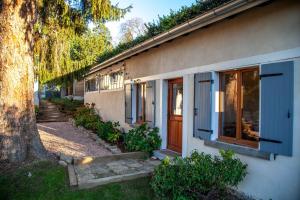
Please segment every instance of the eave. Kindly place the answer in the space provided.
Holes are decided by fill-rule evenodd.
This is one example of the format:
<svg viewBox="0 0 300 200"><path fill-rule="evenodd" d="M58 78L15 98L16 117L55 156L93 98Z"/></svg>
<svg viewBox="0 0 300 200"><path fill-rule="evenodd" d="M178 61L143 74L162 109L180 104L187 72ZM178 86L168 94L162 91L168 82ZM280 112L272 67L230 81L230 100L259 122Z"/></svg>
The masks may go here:
<svg viewBox="0 0 300 200"><path fill-rule="evenodd" d="M173 28L166 32L162 33L143 42L105 61L94 66L90 70L86 75L87 76L108 67L123 61L131 57L143 52L167 42L188 34L198 29L202 28L219 21L242 12L259 5L271 0L234 0L196 17L184 23Z"/></svg>

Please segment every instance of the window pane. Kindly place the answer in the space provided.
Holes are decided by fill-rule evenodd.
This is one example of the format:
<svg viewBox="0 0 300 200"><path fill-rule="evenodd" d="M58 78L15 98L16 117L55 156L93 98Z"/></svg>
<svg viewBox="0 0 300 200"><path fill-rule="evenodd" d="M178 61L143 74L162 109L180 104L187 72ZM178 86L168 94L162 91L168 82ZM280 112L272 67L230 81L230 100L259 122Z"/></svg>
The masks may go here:
<svg viewBox="0 0 300 200"><path fill-rule="evenodd" d="M223 104L223 112L221 113L222 117L222 126L221 133L223 136L232 137L236 137L236 125L237 99L237 73L225 73L227 74L223 74L221 82L222 87L221 89L223 92L223 99L220 100Z"/></svg>
<svg viewBox="0 0 300 200"><path fill-rule="evenodd" d="M254 70L256 71L246 71L242 73L242 91L241 89L242 95L241 105L242 113L242 121L241 119L242 127L242 139L256 141L258 136L259 130L259 74L258 70Z"/></svg>
<svg viewBox="0 0 300 200"><path fill-rule="evenodd" d="M173 89L172 104L172 111L174 115L182 115L183 101L183 84L181 83L176 83L178 84L173 84L173 88L171 89Z"/></svg>
<svg viewBox="0 0 300 200"><path fill-rule="evenodd" d="M137 87L137 121L140 122L144 121L145 111L145 106L144 106L146 91L145 92L146 87L145 89L145 85L144 83L142 84L138 84Z"/></svg>

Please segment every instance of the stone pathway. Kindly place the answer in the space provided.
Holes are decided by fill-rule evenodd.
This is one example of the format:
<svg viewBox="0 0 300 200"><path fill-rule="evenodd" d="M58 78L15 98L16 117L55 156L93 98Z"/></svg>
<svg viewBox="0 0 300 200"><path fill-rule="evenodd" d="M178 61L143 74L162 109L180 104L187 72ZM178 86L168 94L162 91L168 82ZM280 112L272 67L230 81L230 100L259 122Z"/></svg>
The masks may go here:
<svg viewBox="0 0 300 200"><path fill-rule="evenodd" d="M109 155L113 154L104 147L105 146L100 145L95 141L87 134L86 134L81 130L75 127L69 122L50 122L46 123L37 123L39 132L42 142L47 150L57 155L63 154L70 157L79 158L87 156L101 156Z"/></svg>
<svg viewBox="0 0 300 200"><path fill-rule="evenodd" d="M153 171L156 166L161 162L160 161L151 159L145 159L145 154L140 152L135 152L133 153L128 153L117 155L108 156L100 158L86 158L79 161L71 168L69 166L69 175L73 174L70 178L71 183L70 184L74 186L78 186L80 189L85 188L89 188L110 183L134 179L142 177L149 176Z"/></svg>
<svg viewBox="0 0 300 200"><path fill-rule="evenodd" d="M66 121L65 117L53 103L47 101L43 101L41 109L42 115L39 117L37 125L42 143L49 152L56 154L59 158L59 165L67 166L68 170L70 185L80 188L89 188L110 183L134 179L142 177L148 176L153 172L155 167L160 163L160 161L147 158L146 154L141 152L123 153L115 146L109 144L102 140L95 134L81 127L76 127L73 120Z"/></svg>
<svg viewBox="0 0 300 200"><path fill-rule="evenodd" d="M58 107L54 104L46 100L42 100L40 104L39 111L39 113L37 117L37 122L60 122L67 121L67 117L62 113L60 112Z"/></svg>

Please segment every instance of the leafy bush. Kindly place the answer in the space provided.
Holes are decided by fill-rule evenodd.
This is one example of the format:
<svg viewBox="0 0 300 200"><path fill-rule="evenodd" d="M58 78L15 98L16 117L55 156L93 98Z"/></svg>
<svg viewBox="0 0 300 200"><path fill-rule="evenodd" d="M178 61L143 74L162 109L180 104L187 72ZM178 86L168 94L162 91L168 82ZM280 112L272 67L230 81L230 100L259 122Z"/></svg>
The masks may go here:
<svg viewBox="0 0 300 200"><path fill-rule="evenodd" d="M212 191L224 191L227 187L237 186L243 179L246 175L246 169L247 165L243 164L239 159L233 157L233 152L220 150L221 156L213 156L203 153L193 152L191 156L186 158L175 158L173 162L167 158L155 169L153 177L151 181L151 186L158 198L165 199L202 199Z"/></svg>
<svg viewBox="0 0 300 200"><path fill-rule="evenodd" d="M39 108L36 104L34 107L36 117L39 113Z"/></svg>
<svg viewBox="0 0 300 200"><path fill-rule="evenodd" d="M64 98L52 98L49 100L55 104L60 106L61 111L71 113L71 114L75 112L78 108L83 106L83 101L76 100Z"/></svg>
<svg viewBox="0 0 300 200"><path fill-rule="evenodd" d="M130 130L124 137L125 148L129 151L142 151L147 152L151 154L154 150L159 148L161 144L161 139L158 134L158 128L154 128L152 129L147 126L147 124L143 124L140 126Z"/></svg>
<svg viewBox="0 0 300 200"><path fill-rule="evenodd" d="M94 131L98 129L97 128L101 123L101 118L95 113L94 109L85 107L83 108L81 108L77 110L74 120L75 118L75 122L76 126L82 126L87 129L94 130Z"/></svg>
<svg viewBox="0 0 300 200"><path fill-rule="evenodd" d="M120 125L119 126L119 122L114 122L108 121L106 122L102 122L98 124L97 128L97 132L100 137L105 140L109 141L111 143L116 143L120 140L121 136L121 133L119 129L118 129Z"/></svg>
<svg viewBox="0 0 300 200"><path fill-rule="evenodd" d="M76 126L82 126L87 129L93 130L94 131L98 134L100 138L114 144L118 142L121 138L121 133L119 129L119 122L114 122L108 121L106 122L102 121L101 117L96 113L95 112L94 108L85 107L78 109L78 110L75 117L75 122Z"/></svg>

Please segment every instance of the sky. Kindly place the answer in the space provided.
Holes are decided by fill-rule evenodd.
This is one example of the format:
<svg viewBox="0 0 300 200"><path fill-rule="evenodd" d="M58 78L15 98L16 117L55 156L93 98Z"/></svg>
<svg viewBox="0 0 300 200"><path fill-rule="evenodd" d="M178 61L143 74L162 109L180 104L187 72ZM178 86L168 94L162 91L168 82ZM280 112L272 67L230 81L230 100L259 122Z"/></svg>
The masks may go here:
<svg viewBox="0 0 300 200"><path fill-rule="evenodd" d="M131 5L132 7L131 12L126 14L124 18L119 21L110 22L106 23L106 25L110 31L111 33L113 44L115 45L119 42L120 36L120 25L126 21L127 20L138 17L142 19L144 23L151 22L157 19L159 14L160 16L165 15L169 13L170 9L177 11L182 6L186 5L188 6L195 2L195 0L111 0L112 4L118 4L120 8L124 8Z"/></svg>

